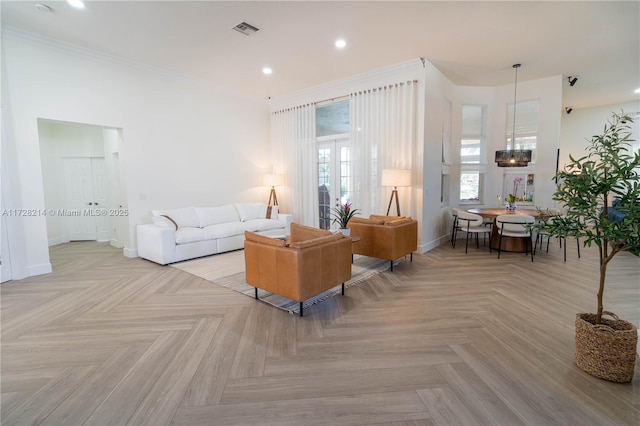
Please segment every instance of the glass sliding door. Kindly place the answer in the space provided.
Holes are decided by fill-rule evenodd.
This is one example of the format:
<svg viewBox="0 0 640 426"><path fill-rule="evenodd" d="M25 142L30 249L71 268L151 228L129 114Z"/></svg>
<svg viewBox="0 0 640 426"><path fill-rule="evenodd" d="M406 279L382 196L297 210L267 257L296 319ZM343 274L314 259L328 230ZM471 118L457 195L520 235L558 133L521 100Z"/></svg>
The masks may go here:
<svg viewBox="0 0 640 426"><path fill-rule="evenodd" d="M322 141L319 137L318 146L318 166L317 170L318 176L319 218L319 224L321 229L337 229L337 225L333 224L331 210L347 202L351 202L353 190L353 182L350 150L347 138L334 139Z"/></svg>

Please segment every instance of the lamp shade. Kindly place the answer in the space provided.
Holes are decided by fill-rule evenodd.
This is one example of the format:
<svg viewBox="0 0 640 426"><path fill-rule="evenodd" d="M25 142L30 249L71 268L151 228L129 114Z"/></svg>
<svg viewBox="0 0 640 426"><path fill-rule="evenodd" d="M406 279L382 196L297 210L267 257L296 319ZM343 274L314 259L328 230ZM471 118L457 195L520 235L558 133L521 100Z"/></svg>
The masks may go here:
<svg viewBox="0 0 640 426"><path fill-rule="evenodd" d="M280 186L284 185L284 175L282 174L265 174L263 178L263 182L264 186L269 186L271 187Z"/></svg>
<svg viewBox="0 0 640 426"><path fill-rule="evenodd" d="M382 186L401 187L411 186L411 169L382 169L382 175L381 182Z"/></svg>
<svg viewBox="0 0 640 426"><path fill-rule="evenodd" d="M531 160L532 150L500 150L496 151L495 160L499 168L500 167L526 167Z"/></svg>

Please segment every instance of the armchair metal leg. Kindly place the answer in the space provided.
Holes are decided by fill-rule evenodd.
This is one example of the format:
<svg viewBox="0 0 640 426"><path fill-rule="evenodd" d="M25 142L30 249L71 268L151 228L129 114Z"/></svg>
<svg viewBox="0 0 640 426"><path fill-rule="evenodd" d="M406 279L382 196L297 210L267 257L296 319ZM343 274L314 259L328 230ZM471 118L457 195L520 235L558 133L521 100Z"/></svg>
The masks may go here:
<svg viewBox="0 0 640 426"><path fill-rule="evenodd" d="M412 263L413 257L413 253L410 253L410 260Z"/></svg>
<svg viewBox="0 0 640 426"><path fill-rule="evenodd" d="M299 303L300 311L300 317L303 317L303 302L301 302Z"/></svg>
<svg viewBox="0 0 640 426"><path fill-rule="evenodd" d="M341 290L341 294L344 295L345 293L345 283L342 283Z"/></svg>
<svg viewBox="0 0 640 426"><path fill-rule="evenodd" d="M579 239L580 238L576 237L577 245L578 258L580 258L580 246Z"/></svg>
<svg viewBox="0 0 640 426"><path fill-rule="evenodd" d="M393 260L391 260L390 263L390 272L393 272Z"/></svg>
<svg viewBox="0 0 640 426"><path fill-rule="evenodd" d="M253 288L255 289L255 299L259 299L258 296L258 289L257 287Z"/></svg>

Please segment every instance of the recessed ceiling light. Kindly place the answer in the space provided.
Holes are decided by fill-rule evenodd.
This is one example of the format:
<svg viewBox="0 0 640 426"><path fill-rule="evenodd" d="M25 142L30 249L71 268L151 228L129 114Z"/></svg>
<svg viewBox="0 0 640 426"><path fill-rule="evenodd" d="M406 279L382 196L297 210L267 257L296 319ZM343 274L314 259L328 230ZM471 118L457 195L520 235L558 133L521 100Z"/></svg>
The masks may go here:
<svg viewBox="0 0 640 426"><path fill-rule="evenodd" d="M272 70L270 67L264 67L262 70L262 71L265 75L269 75L272 74L273 71Z"/></svg>
<svg viewBox="0 0 640 426"><path fill-rule="evenodd" d="M67 0L67 1L72 7L80 9L84 9L85 5L83 1L81 0Z"/></svg>
<svg viewBox="0 0 640 426"><path fill-rule="evenodd" d="M640 93L640 88L639 88L635 90L634 93Z"/></svg>
<svg viewBox="0 0 640 426"><path fill-rule="evenodd" d="M335 44L336 48L342 49L343 48L346 46L346 41L343 39L339 39L335 41Z"/></svg>

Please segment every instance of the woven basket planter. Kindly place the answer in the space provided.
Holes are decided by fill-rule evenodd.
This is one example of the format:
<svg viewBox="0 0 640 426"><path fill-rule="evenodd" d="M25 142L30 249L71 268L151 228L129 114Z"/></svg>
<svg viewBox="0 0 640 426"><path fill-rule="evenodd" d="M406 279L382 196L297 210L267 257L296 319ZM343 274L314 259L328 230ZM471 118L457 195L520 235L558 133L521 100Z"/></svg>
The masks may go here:
<svg viewBox="0 0 640 426"><path fill-rule="evenodd" d="M604 311L603 315L608 315L614 319L602 318L602 323L596 325L596 314L582 313L577 314L575 324L575 351L574 358L577 366L595 377L618 383L627 383L633 379L638 337L637 328L632 323L619 319L614 313Z"/></svg>

